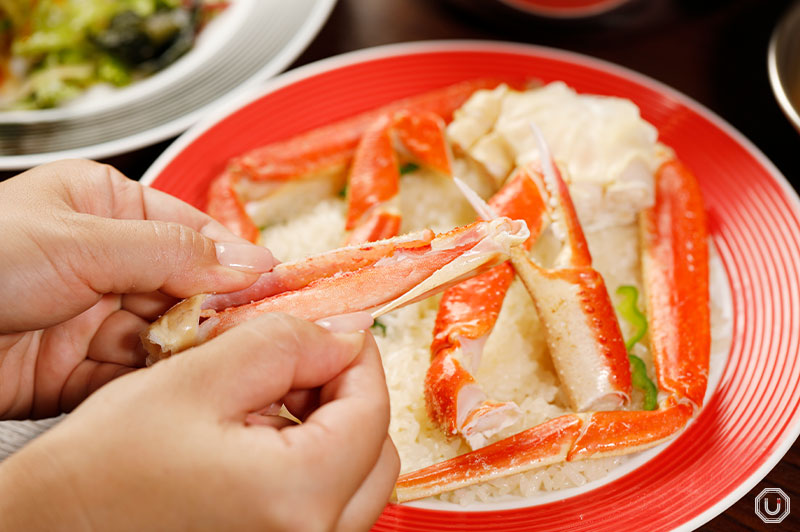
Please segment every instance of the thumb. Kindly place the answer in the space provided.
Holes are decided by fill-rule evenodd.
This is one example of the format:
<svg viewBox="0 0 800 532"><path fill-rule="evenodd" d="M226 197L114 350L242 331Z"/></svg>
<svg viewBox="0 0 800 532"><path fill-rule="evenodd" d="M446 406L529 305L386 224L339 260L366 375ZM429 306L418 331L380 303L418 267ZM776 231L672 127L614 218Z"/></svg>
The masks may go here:
<svg viewBox="0 0 800 532"><path fill-rule="evenodd" d="M111 219L86 214L74 213L76 223L70 224L72 228L83 227L82 239L73 239L82 249L74 255L78 263L72 264L74 271L79 272L85 283L98 293L141 293L159 290L176 297L186 297L202 292L224 292L243 288L254 282L259 274L271 269L276 262L266 248L243 242L220 243L183 224L154 220Z"/></svg>
<svg viewBox="0 0 800 532"><path fill-rule="evenodd" d="M197 347L191 349L156 364L152 369L160 368L171 381L169 389L183 393L200 403L212 396L214 408L223 418L244 419L247 414L259 410L281 399L291 390L316 388L328 383L343 371L358 356L365 344L365 332L334 333L312 323L282 313L270 313L250 320Z"/></svg>

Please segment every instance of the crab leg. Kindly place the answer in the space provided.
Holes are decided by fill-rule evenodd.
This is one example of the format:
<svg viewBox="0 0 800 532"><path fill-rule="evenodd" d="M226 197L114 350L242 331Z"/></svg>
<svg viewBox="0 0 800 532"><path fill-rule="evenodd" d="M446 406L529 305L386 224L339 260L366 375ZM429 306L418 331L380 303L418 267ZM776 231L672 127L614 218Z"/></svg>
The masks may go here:
<svg viewBox="0 0 800 532"><path fill-rule="evenodd" d="M502 81L493 79L478 79L455 84L420 95L394 102L375 110L303 133L294 137L255 149L235 159L210 186L206 211L242 237L256 242L259 234L258 225L267 222L271 214L292 211L290 199L311 201L334 194L343 188L347 171L363 133L379 118L403 110L422 113L434 113L448 123L452 118L452 114L477 90L496 87Z"/></svg>
<svg viewBox="0 0 800 532"><path fill-rule="evenodd" d="M382 115L364 132L354 156L348 182L348 195L349 203L345 229L353 231L348 238L348 243L368 242L392 237L400 232L401 215L392 203L398 193L400 174L397 152L401 152L414 162L420 163L442 175L450 176L452 155L445 139L445 122L435 113L403 110L389 115Z"/></svg>
<svg viewBox="0 0 800 532"><path fill-rule="evenodd" d="M622 411L570 414L555 418L490 445L423 469L400 476L393 496L399 503L430 496L557 463L638 452L654 446L666 440L682 427L692 417L692 407L685 404L673 404L656 411Z"/></svg>
<svg viewBox="0 0 800 532"><path fill-rule="evenodd" d="M691 172L676 159L664 164L658 172L656 205L644 213L640 219L643 251L643 276L647 300L647 314L652 325L650 335L660 389L681 398L689 399L698 409L702 404L706 389L710 347L710 336L705 332L710 330L708 271L708 255L706 218L699 186Z"/></svg>
<svg viewBox="0 0 800 532"><path fill-rule="evenodd" d="M148 360L155 361L212 338L246 320L267 312L282 312L310 320L357 311L371 310L374 317L429 296L507 259L511 248L524 242L530 234L523 222L500 218L489 221L477 222L431 238L426 244L404 238L378 243L385 253L377 261L374 253L366 261L367 265L357 269L347 266L340 268L325 267L334 274L312 280L302 288L281 292L258 301L217 311L204 304L213 296L200 294L180 302L142 333L142 340L149 354ZM333 251L331 261L353 262L366 252L373 253L373 247L354 247ZM301 271L307 271L309 266L296 266Z"/></svg>
<svg viewBox="0 0 800 532"><path fill-rule="evenodd" d="M507 261L489 271L451 287L443 294L434 328L434 339L431 346L431 364L425 378L425 397L429 415L448 435L462 434L472 448L483 447L487 438L515 422L519 416L519 408L512 402L497 402L488 399L472 375L479 365L482 348L498 317L506 292L514 277L514 271ZM491 198L489 205L494 212L504 216L525 221L531 234L524 246L529 249L540 233L544 224L545 205L533 182L526 174L527 170L523 169L508 181L506 185Z"/></svg>
<svg viewBox="0 0 800 532"><path fill-rule="evenodd" d="M358 245L352 245L307 257L299 261L278 264L272 270L261 275L255 283L247 288L235 292L215 294L208 297L203 304L203 309L210 309L220 311L230 307L251 303L282 292L292 291L305 287L313 281L345 272L355 271L375 263L401 248L410 250L416 247L429 246L435 236L432 230L426 229L418 232L406 234L377 242L369 242Z"/></svg>
<svg viewBox="0 0 800 532"><path fill-rule="evenodd" d="M425 497L554 463L637 452L664 442L684 427L702 404L707 382L708 356L710 343L707 250L707 226L699 187L693 175L680 162L672 161L661 166L657 172L655 205L641 214L643 268L647 294L651 344L660 389L668 394L657 411L619 411L570 414L559 417L477 450L399 477L394 497L400 502Z"/></svg>
<svg viewBox="0 0 800 532"><path fill-rule="evenodd" d="M533 131L538 136L543 172L529 174L550 206L556 230L563 231L566 243L551 270L536 264L523 250L515 250L512 256L512 263L532 297L540 319L544 323L546 339L554 365L574 410L579 411L616 409L629 402L631 390L631 380L628 356L614 310L602 277L591 265L591 256L566 185L560 175L538 130Z"/></svg>

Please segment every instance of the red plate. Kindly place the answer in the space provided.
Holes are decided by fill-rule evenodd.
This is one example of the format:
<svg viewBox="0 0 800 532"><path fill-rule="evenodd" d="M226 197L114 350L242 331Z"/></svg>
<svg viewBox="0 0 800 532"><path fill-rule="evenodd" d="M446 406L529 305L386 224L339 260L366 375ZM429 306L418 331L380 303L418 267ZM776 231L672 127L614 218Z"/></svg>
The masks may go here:
<svg viewBox="0 0 800 532"><path fill-rule="evenodd" d="M537 15L547 16L561 18L573 18L589 16L600 14L615 8L625 3L630 0L499 0L502 2L517 9Z"/></svg>
<svg viewBox="0 0 800 532"><path fill-rule="evenodd" d="M719 382L696 421L661 452L621 478L556 501L507 510L475 511L445 511L391 504L376 525L376 530L620 530L644 527L651 530L698 527L738 500L773 467L800 433L800 365L797 360L800 342L800 201L774 166L751 143L721 119L698 104L656 81L614 65L579 55L524 45L477 42L441 42L398 45L362 51L322 61L274 79L260 95L234 102L181 137L149 170L143 181L202 207L207 185L232 155L392 101L461 80L482 76L563 80L579 91L629 98L640 107L643 117L657 127L661 138L698 175L707 203L713 238L729 278L733 302L733 344Z"/></svg>

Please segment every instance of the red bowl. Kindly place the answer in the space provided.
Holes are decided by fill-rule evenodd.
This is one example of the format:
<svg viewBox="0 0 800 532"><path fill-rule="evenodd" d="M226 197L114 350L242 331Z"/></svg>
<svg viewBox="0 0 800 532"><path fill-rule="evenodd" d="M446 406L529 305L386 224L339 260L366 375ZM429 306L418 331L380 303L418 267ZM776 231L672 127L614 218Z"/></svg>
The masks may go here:
<svg viewBox="0 0 800 532"><path fill-rule="evenodd" d="M178 139L147 173L143 181L202 207L208 182L223 168L229 158L244 151L395 100L458 81L478 77L536 77L544 81L563 80L578 91L629 98L639 106L643 117L658 129L661 141L673 148L698 177L708 208L712 237L728 276L733 302L733 343L719 381L696 420L663 450L631 472L609 482L598 482L552 503L536 499L521 500L514 509L480 511L483 507L434 510L408 505L388 505L375 530L619 530L634 529L663 530L698 527L738 500L773 467L800 433L800 363L800 201L781 175L759 150L723 120L695 102L656 81L620 67L580 55L526 45L479 42L440 42L397 45L351 53L312 64L274 79L259 94L232 102Z"/></svg>

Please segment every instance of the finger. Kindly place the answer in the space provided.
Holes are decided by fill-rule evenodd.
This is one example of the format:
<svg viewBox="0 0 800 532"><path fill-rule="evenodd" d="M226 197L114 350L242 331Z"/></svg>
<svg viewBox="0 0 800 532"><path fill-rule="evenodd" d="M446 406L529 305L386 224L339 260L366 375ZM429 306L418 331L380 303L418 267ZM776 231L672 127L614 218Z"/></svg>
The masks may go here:
<svg viewBox="0 0 800 532"><path fill-rule="evenodd" d="M332 333L314 324L283 314L275 313L261 316L246 322L201 345L155 365L153 369L161 367L165 377L173 381L172 385L181 387L184 394L201 404L209 404L223 418L244 419L247 413L254 412L284 397L290 390L317 387L337 376L359 354L364 342L364 333ZM207 397L215 397L211 404Z"/></svg>
<svg viewBox="0 0 800 532"><path fill-rule="evenodd" d="M400 460L396 448L388 435L384 441L382 450L377 462L367 477L345 507L337 523L336 530L340 531L367 530L376 522L388 502L395 485L400 469Z"/></svg>
<svg viewBox="0 0 800 532"><path fill-rule="evenodd" d="M190 227L215 240L225 242L235 242L252 245L252 243L231 232L223 225L198 209L169 194L128 179L122 176L122 180L115 180L115 184L120 192L115 195L114 218L125 218L155 220L179 223Z"/></svg>
<svg viewBox="0 0 800 532"><path fill-rule="evenodd" d="M274 415L264 415L255 413L247 414L245 421L247 425L253 425L266 426L278 430L290 426L296 425L295 421L282 416Z"/></svg>
<svg viewBox="0 0 800 532"><path fill-rule="evenodd" d="M306 419L309 414L319 407L319 388L312 389L298 390L293 390L286 394L283 399L284 405L289 412L301 421Z"/></svg>
<svg viewBox="0 0 800 532"><path fill-rule="evenodd" d="M146 352L141 343L139 333L149 325L147 321L125 310L117 310L109 315L100 326L89 344L86 354L87 358L99 362L105 362L133 368L139 368L145 365Z"/></svg>
<svg viewBox="0 0 800 532"><path fill-rule="evenodd" d="M88 160L74 159L43 165L30 171L41 182L51 182L70 207L79 212L108 218L164 221L185 225L215 240L226 242L246 242L209 216L196 208L166 193L143 185L126 177L114 167Z"/></svg>
<svg viewBox="0 0 800 532"><path fill-rule="evenodd" d="M153 321L164 313L171 307L178 302L178 299L159 292L152 292L140 294L126 294L122 296L121 303L122 308L148 321Z"/></svg>
<svg viewBox="0 0 800 532"><path fill-rule="evenodd" d="M91 307L80 314L54 327L44 330L40 337L33 384L35 392L32 413L35 417L43 417L60 413L59 398L67 380L85 357L92 339L107 317L119 309L119 296L105 295Z"/></svg>
<svg viewBox="0 0 800 532"><path fill-rule="evenodd" d="M185 225L169 222L138 220L121 220L78 214L67 217L66 223L69 227L69 237L79 248L67 258L72 271L88 286L98 293L145 293L159 290L176 297L186 297L202 292L231 291L250 286L257 278L257 274L270 269L274 261L266 249L250 244L218 243Z"/></svg>
<svg viewBox="0 0 800 532"><path fill-rule="evenodd" d="M177 223L191 228L214 241L241 245L246 249L257 247L247 240L240 237L202 211L171 195L128 179L112 167L107 167L110 182L113 189L113 199L112 214L108 217L125 219L150 220ZM260 254L250 251L254 259L260 259L255 265L262 272L269 271L277 262L270 253L264 252L263 247Z"/></svg>
<svg viewBox="0 0 800 532"><path fill-rule="evenodd" d="M76 367L66 380L62 389L59 404L60 412L71 412L85 399L105 384L118 377L135 370L135 368L109 363L103 363L90 360L85 360Z"/></svg>
<svg viewBox="0 0 800 532"><path fill-rule="evenodd" d="M49 209L58 209L59 200L67 207L62 219L66 240L77 240L78 249L67 259L72 269L85 284L100 293L150 292L159 289L178 297L185 297L203 291L231 291L246 287L256 280L255 274L270 270L276 261L266 248L245 243L207 215L178 199L130 180L112 167L88 161L72 160L43 166L32 171L57 195ZM60 264L65 257L57 256L55 262Z"/></svg>
<svg viewBox="0 0 800 532"><path fill-rule="evenodd" d="M324 473L338 479L343 493L352 495L375 464L388 431L389 419L389 399L379 353L373 337L367 333L363 350L348 368L321 388L320 397L321 406L310 415L302 426L286 428L282 433L291 446L300 450L299 454L317 454L319 449L331 448L348 449L347 457L334 453L318 458Z"/></svg>

